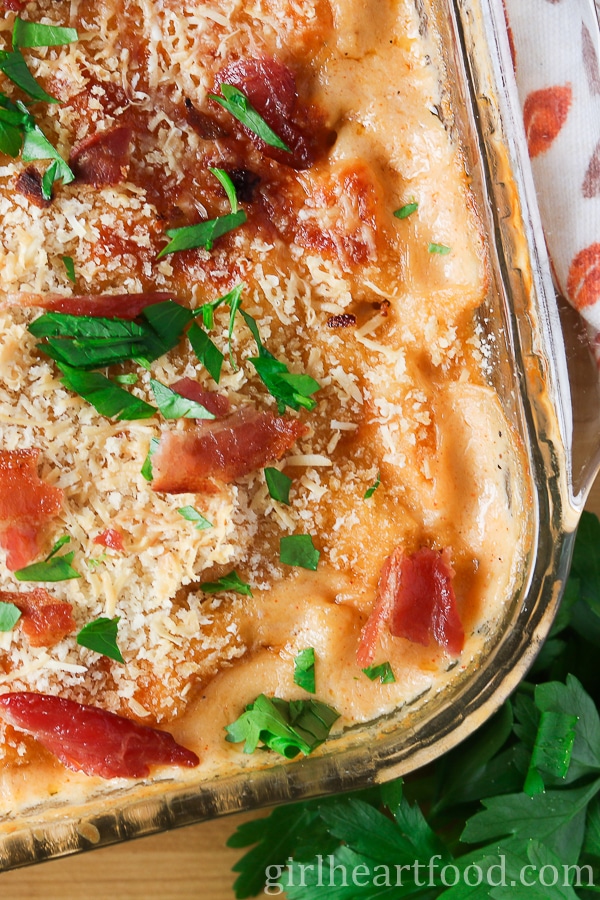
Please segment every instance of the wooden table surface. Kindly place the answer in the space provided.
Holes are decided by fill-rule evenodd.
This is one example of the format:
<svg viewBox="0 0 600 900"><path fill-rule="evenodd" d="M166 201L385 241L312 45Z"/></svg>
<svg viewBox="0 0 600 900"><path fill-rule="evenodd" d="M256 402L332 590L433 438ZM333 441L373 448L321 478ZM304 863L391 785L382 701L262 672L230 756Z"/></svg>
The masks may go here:
<svg viewBox="0 0 600 900"><path fill-rule="evenodd" d="M104 849L2 874L0 883L2 896L17 900L102 900L197 900L232 900L234 876L230 869L241 853L225 848L225 841L239 823L251 815L235 815ZM600 515L600 479L594 487L587 507Z"/></svg>

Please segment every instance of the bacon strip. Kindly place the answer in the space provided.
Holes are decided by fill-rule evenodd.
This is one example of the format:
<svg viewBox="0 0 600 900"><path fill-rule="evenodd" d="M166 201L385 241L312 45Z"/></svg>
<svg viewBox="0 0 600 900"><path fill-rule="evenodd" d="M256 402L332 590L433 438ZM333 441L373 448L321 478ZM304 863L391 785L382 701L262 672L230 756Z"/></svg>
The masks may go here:
<svg viewBox="0 0 600 900"><path fill-rule="evenodd" d="M432 639L454 656L459 655L464 645L464 632L458 612L452 581L454 575L447 550L441 553L425 547L406 557L400 547L396 548L383 565L378 584L378 594L374 608L363 629L357 655L357 664L363 668L373 663L380 628L388 621L390 634L427 646Z"/></svg>
<svg viewBox="0 0 600 900"><path fill-rule="evenodd" d="M12 571L22 568L32 561L40 552L40 540L42 527L59 513L62 504L63 492L58 488L50 486L40 479L37 473L38 448L28 450L0 451L0 546L7 551L6 565Z"/></svg>
<svg viewBox="0 0 600 900"><path fill-rule="evenodd" d="M8 723L31 734L69 769L106 778L143 778L149 775L151 766L159 765L198 766L199 760L195 753L177 743L170 733L138 724L126 718L96 707L53 696L29 692L18 692L0 696L0 713Z"/></svg>
<svg viewBox="0 0 600 900"><path fill-rule="evenodd" d="M253 407L247 406L221 419L198 422L191 430L183 432L166 432L161 438L158 448L152 457L153 482L151 487L156 491L171 493L198 492L216 493L219 489L219 484L230 483L280 458L308 430L299 420L276 416L269 412L259 412Z"/></svg>
<svg viewBox="0 0 600 900"><path fill-rule="evenodd" d="M129 170L132 129L126 126L118 126L92 135L84 140L71 151L69 163L78 181L98 187L117 184L124 181Z"/></svg>
<svg viewBox="0 0 600 900"><path fill-rule="evenodd" d="M193 401L200 403L206 409L218 418L226 415L229 411L230 407L229 398L222 394L216 392L203 389L199 383L188 377L184 377L171 385L171 389L181 396Z"/></svg>
<svg viewBox="0 0 600 900"><path fill-rule="evenodd" d="M50 311L76 315L111 317L117 317L129 320L137 318L146 307L173 299L172 293L162 292L65 296L51 293L47 294L37 294L25 292L10 295L7 306L38 307Z"/></svg>
<svg viewBox="0 0 600 900"><path fill-rule="evenodd" d="M76 625L70 604L53 598L44 588L36 588L31 591L22 593L7 591L0 591L0 602L10 603L17 607L22 614L19 624L26 635L32 647L51 647L76 629Z"/></svg>

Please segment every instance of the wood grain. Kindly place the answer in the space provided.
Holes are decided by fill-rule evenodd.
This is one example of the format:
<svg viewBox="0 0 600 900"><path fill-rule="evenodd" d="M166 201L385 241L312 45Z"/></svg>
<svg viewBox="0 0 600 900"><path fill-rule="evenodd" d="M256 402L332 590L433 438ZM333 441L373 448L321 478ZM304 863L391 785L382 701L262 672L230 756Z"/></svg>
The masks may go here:
<svg viewBox="0 0 600 900"><path fill-rule="evenodd" d="M2 895L13 900L98 900L154 900L232 900L234 875L230 869L241 853L226 848L225 843L238 824L253 816L242 814L142 839L89 853L3 874L1 880ZM596 481L587 508L600 515L600 481Z"/></svg>

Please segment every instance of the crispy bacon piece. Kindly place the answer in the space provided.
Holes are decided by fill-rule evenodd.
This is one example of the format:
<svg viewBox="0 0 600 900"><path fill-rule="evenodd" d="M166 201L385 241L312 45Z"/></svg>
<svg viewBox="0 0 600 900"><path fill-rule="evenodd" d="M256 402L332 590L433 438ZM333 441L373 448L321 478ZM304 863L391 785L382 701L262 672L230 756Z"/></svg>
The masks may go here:
<svg viewBox="0 0 600 900"><path fill-rule="evenodd" d="M290 149L290 153L268 145L253 132L243 126L245 132L263 154L283 164L299 170L309 168L315 161L331 144L335 136L320 124L320 116L316 110L309 110L298 103L298 97L294 75L288 67L278 60L265 56L252 58L241 58L230 63L217 74L215 92L219 93L219 85L223 83L230 84L242 91L259 114Z"/></svg>
<svg viewBox="0 0 600 900"><path fill-rule="evenodd" d="M23 292L9 296L9 305L27 307L33 306L52 311L76 315L111 317L117 317L129 320L135 319L147 307L174 298L170 292L158 292L123 294L112 294L65 296L50 293L46 295Z"/></svg>
<svg viewBox="0 0 600 900"><path fill-rule="evenodd" d="M230 405L228 397L213 391L204 390L199 383L188 377L184 377L171 385L171 389L180 395L185 398L199 403L218 418L224 416L229 413Z"/></svg>
<svg viewBox="0 0 600 900"><path fill-rule="evenodd" d="M151 766L160 765L196 766L200 763L196 754L177 743L170 733L138 724L126 718L90 705L83 705L67 699L31 692L18 692L0 696L0 713L8 723L31 734L69 769L106 778L143 778L148 776Z"/></svg>
<svg viewBox="0 0 600 900"><path fill-rule="evenodd" d="M75 630L76 625L72 612L72 608L69 603L60 601L53 597L43 588L36 588L31 591L22 593L7 591L0 591L0 602L13 603L21 612L20 624L32 647L50 647Z"/></svg>
<svg viewBox="0 0 600 900"><path fill-rule="evenodd" d="M427 646L432 639L452 655L459 655L464 645L464 631L458 614L452 582L454 574L446 551L441 553L425 547L406 557L400 547L396 548L383 565L378 584L378 596L372 612L363 629L357 655L357 664L363 668L372 663L379 633L382 626L387 620L391 634Z"/></svg>
<svg viewBox="0 0 600 900"><path fill-rule="evenodd" d="M216 493L220 484L230 483L271 462L279 459L308 430L299 420L276 416L269 412L260 412L251 406L247 406L219 420L198 422L192 429L184 432L166 432L161 438L158 448L152 457L153 482L151 487L156 491L171 493L198 492Z"/></svg>
<svg viewBox="0 0 600 900"><path fill-rule="evenodd" d="M23 195L32 203L39 208L45 209L51 205L51 200L47 199L43 196L42 183L42 177L36 167L31 165L19 174L15 181L15 190Z"/></svg>
<svg viewBox="0 0 600 900"><path fill-rule="evenodd" d="M123 537L120 531L114 528L108 528L96 536L93 541L96 544L102 545L106 548L116 550L122 552L124 551Z"/></svg>
<svg viewBox="0 0 600 900"><path fill-rule="evenodd" d="M132 132L131 127L120 125L92 135L85 139L73 149L70 155L69 163L78 181L98 187L119 184L125 180L129 169Z"/></svg>
<svg viewBox="0 0 600 900"><path fill-rule="evenodd" d="M7 551L6 565L12 571L24 567L38 555L40 550L40 532L43 526L59 512L62 504L63 492L58 488L50 486L40 479L37 473L38 448L28 450L0 451L0 546Z"/></svg>

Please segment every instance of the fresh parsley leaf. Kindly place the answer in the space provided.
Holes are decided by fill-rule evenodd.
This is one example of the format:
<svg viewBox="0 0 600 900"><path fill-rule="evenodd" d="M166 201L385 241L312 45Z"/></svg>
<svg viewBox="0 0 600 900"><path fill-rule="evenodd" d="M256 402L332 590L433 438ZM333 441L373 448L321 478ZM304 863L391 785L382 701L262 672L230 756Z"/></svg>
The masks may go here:
<svg viewBox="0 0 600 900"><path fill-rule="evenodd" d="M52 184L61 178L64 184L71 183L75 177L73 172L31 117L29 124L25 128L23 145L21 154L23 161L28 162L47 159L54 160L56 164L52 172L51 180Z"/></svg>
<svg viewBox="0 0 600 900"><path fill-rule="evenodd" d="M124 664L124 659L117 645L118 622L121 618L117 616L113 618L101 617L85 625L77 635L77 643L102 655Z"/></svg>
<svg viewBox="0 0 600 900"><path fill-rule="evenodd" d="M74 262L72 257L68 256L62 256L61 259L64 265L66 272L67 276L72 283L76 283L76 276Z"/></svg>
<svg viewBox="0 0 600 900"><path fill-rule="evenodd" d="M9 602L2 601L0 604L0 632L11 632L17 623L21 616L21 613L17 606Z"/></svg>
<svg viewBox="0 0 600 900"><path fill-rule="evenodd" d="M276 398L279 412L284 413L286 406L296 410L304 408L310 411L317 405L317 401L311 396L321 388L317 381L306 375L294 375L290 374L286 365L274 357L268 351L264 350L259 357L249 359L270 394Z"/></svg>
<svg viewBox="0 0 600 900"><path fill-rule="evenodd" d="M227 591L234 591L238 593L252 597L252 592L249 584L243 581L239 576L235 570L221 577L215 582L207 582L201 583L200 587L204 592L209 594Z"/></svg>
<svg viewBox="0 0 600 900"><path fill-rule="evenodd" d="M371 498L381 483L380 476L380 472L378 472L375 482L366 490L362 498L366 500Z"/></svg>
<svg viewBox="0 0 600 900"><path fill-rule="evenodd" d="M219 306L224 305L239 307L239 300L246 285L242 281L226 294L203 304L194 311L195 316L201 316L203 321L204 327L209 330L214 327L214 312Z"/></svg>
<svg viewBox="0 0 600 900"><path fill-rule="evenodd" d="M219 87L223 96L209 94L209 98L218 103L224 108L235 118L267 144L289 153L292 152L285 142L275 133L251 104L243 92L231 84L221 83Z"/></svg>
<svg viewBox="0 0 600 900"><path fill-rule="evenodd" d="M66 388L75 392L88 402L102 415L119 420L133 420L150 418L156 414L156 408L131 394L99 373L81 371L63 364L58 364L63 376L61 382Z"/></svg>
<svg viewBox="0 0 600 900"><path fill-rule="evenodd" d="M145 356L148 363L160 357L176 347L182 338L186 328L194 318L193 312L172 300L168 300L160 303L148 305L142 312L142 317L151 328L145 332ZM141 365L147 365L143 360Z"/></svg>
<svg viewBox="0 0 600 900"><path fill-rule="evenodd" d="M561 779L565 777L569 769L575 738L575 728L579 717L555 711L544 711L541 715L530 763L523 791L531 796L545 791L544 776L547 773L555 779Z"/></svg>
<svg viewBox="0 0 600 900"><path fill-rule="evenodd" d="M207 419L213 420L216 416L205 408L202 404L184 397L155 379L151 379L150 384L159 409L165 418L170 419L184 418Z"/></svg>
<svg viewBox="0 0 600 900"><path fill-rule="evenodd" d="M167 230L166 235L172 240L158 253L157 260L168 254L190 249L203 248L207 250L211 250L216 239L223 235L244 224L248 218L243 210L238 210L237 212L202 222L198 224Z"/></svg>
<svg viewBox="0 0 600 900"><path fill-rule="evenodd" d="M195 528L199 530L203 530L214 526L192 506L179 507L177 511L183 518L195 524Z"/></svg>
<svg viewBox="0 0 600 900"><path fill-rule="evenodd" d="M395 683L396 681L392 668L389 662L386 662L379 665L367 667L362 669L363 673L372 681L379 680L381 684Z"/></svg>
<svg viewBox="0 0 600 900"><path fill-rule="evenodd" d="M599 518L584 510L577 531L577 537L573 553L572 576L578 579L581 598L596 614L600 616L600 555L597 550L600 545L600 523Z"/></svg>
<svg viewBox="0 0 600 900"><path fill-rule="evenodd" d="M451 248L445 245L437 243L429 243L428 248L428 252L432 254L446 255L451 252Z"/></svg>
<svg viewBox="0 0 600 900"><path fill-rule="evenodd" d="M294 660L294 675L293 677L294 683L308 692L313 694L316 692L315 679L315 653L314 648L310 647L300 651Z"/></svg>
<svg viewBox="0 0 600 900"><path fill-rule="evenodd" d="M195 353L200 363L205 366L210 375L217 384L219 383L224 356L221 352L197 322L193 322L187 333L188 338Z"/></svg>
<svg viewBox="0 0 600 900"><path fill-rule="evenodd" d="M288 701L260 694L255 701L247 706L245 711L237 720L226 727L227 735L226 740L234 743L245 741L244 753L253 753L257 748L259 743L289 759L293 758L300 753L308 755L327 739L332 726L339 717L339 712L317 700L299 701Z"/></svg>
<svg viewBox="0 0 600 900"><path fill-rule="evenodd" d="M320 556L320 551L314 547L312 536L304 534L284 536L280 538L280 561L287 565L305 568L314 571L317 569Z"/></svg>
<svg viewBox="0 0 600 900"><path fill-rule="evenodd" d="M237 213L238 209L238 203L235 186L228 173L223 169L219 168L209 167L209 171L214 175L224 188L229 201L232 213Z"/></svg>
<svg viewBox="0 0 600 900"><path fill-rule="evenodd" d="M20 49L15 49L11 51L0 50L0 70L18 87L26 93L32 100L53 103L61 102L47 93L36 80L29 69Z"/></svg>
<svg viewBox="0 0 600 900"><path fill-rule="evenodd" d="M107 559L107 554L104 550L99 557L95 558L90 558L86 560L87 567L92 570L96 569L100 565Z"/></svg>
<svg viewBox="0 0 600 900"><path fill-rule="evenodd" d="M271 498L286 505L290 505L289 493L292 483L292 479L276 468L272 467L268 467L264 469L265 478Z"/></svg>
<svg viewBox="0 0 600 900"><path fill-rule="evenodd" d="M131 385L135 385L139 380L139 376L135 373L126 373L128 374L113 375L112 380L118 384Z"/></svg>
<svg viewBox="0 0 600 900"><path fill-rule="evenodd" d="M54 26L23 20L18 15L14 20L12 36L12 45L13 49L24 48L58 46L69 44L78 40L78 34L75 28Z"/></svg>
<svg viewBox="0 0 600 900"><path fill-rule="evenodd" d="M64 536L56 542L49 555L41 562L30 565L14 572L14 576L20 581L29 582L56 582L78 578L82 577L71 565L75 555L74 550L61 556L56 556L57 552L70 540L69 536Z"/></svg>
<svg viewBox="0 0 600 900"><path fill-rule="evenodd" d="M416 202L411 202L404 205L398 209L394 211L393 215L399 219L404 219L408 217L416 211L417 211L419 204Z"/></svg>
<svg viewBox="0 0 600 900"><path fill-rule="evenodd" d="M153 480L153 476L151 459L158 448L160 442L160 438L153 437L150 441L148 452L141 469L141 475L149 482Z"/></svg>

